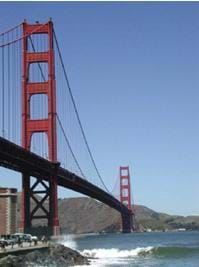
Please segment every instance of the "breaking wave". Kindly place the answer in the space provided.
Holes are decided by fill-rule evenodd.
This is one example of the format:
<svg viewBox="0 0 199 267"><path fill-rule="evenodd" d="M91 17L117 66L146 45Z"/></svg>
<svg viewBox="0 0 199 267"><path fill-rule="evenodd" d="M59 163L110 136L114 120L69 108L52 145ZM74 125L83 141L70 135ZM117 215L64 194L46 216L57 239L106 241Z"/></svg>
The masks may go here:
<svg viewBox="0 0 199 267"><path fill-rule="evenodd" d="M56 242L72 249L76 250L77 248L77 244L75 240L75 237L72 235L61 235L63 236L59 236L56 241L58 241Z"/></svg>
<svg viewBox="0 0 199 267"><path fill-rule="evenodd" d="M128 250L120 250L115 248L107 249L102 248L98 249L84 250L80 252L82 255L87 257L90 259L91 267L96 267L115 266L119 266L117 267L125 266L129 266L128 264L131 260L135 259L142 253L148 253L154 248L150 246L151 247L139 247L134 249Z"/></svg>
<svg viewBox="0 0 199 267"><path fill-rule="evenodd" d="M150 255L156 257L182 257L191 256L195 254L199 254L199 247L169 247L163 246L155 247L149 246L147 247L139 247L134 249L128 250L121 250L114 248L109 249L105 249L101 248L102 249L83 250L81 253L82 255L87 257L91 259L121 259L132 258L140 256L145 256Z"/></svg>
<svg viewBox="0 0 199 267"><path fill-rule="evenodd" d="M90 258L104 259L113 258L130 258L135 257L141 254L151 253L149 252L153 250L153 247L149 246L151 247L139 248L140 247L130 250L120 250L115 248L107 249L101 249L83 250L81 253L82 255L87 257Z"/></svg>

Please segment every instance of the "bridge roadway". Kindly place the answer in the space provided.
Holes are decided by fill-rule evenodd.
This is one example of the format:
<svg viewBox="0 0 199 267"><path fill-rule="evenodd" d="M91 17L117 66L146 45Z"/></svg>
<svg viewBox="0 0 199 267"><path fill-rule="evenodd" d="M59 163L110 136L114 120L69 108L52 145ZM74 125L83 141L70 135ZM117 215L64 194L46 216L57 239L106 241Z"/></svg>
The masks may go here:
<svg viewBox="0 0 199 267"><path fill-rule="evenodd" d="M53 163L11 142L1 137L0 138L0 166L17 171L23 173L27 173L31 176L39 178L39 179L49 181L50 177L56 176L58 185L81 193L90 197L94 198L116 210L121 213L122 219L122 228L123 232L130 232L132 228L132 211L130 210L118 200L110 194L86 180L71 172L61 167L59 162Z"/></svg>
<svg viewBox="0 0 199 267"><path fill-rule="evenodd" d="M12 247L11 245L7 246L3 249L1 247L0 252L0 258L1 258L5 257L9 255L13 255L17 256L20 255L24 255L31 252L38 250L41 252L42 252L46 251L49 247L49 244L43 244L42 242L38 241L38 243L36 245L25 242L23 242L23 246L21 247L20 247L16 244Z"/></svg>

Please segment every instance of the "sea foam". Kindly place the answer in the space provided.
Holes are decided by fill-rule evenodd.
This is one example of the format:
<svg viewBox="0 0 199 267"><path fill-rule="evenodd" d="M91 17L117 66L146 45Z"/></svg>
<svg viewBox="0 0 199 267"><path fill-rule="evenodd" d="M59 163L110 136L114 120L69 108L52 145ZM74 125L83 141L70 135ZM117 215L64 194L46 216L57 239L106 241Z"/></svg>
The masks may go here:
<svg viewBox="0 0 199 267"><path fill-rule="evenodd" d="M128 250L121 250L114 248L109 249L99 248L101 249L83 250L81 253L82 255L87 257L89 258L104 259L111 258L109 259L120 258L132 258L137 256L141 254L148 253L153 250L153 247L151 246L147 247L139 247L134 249Z"/></svg>
<svg viewBox="0 0 199 267"><path fill-rule="evenodd" d="M57 238L57 243L61 244L72 249L76 250L77 248L77 244L75 240L75 236L73 235L63 235Z"/></svg>

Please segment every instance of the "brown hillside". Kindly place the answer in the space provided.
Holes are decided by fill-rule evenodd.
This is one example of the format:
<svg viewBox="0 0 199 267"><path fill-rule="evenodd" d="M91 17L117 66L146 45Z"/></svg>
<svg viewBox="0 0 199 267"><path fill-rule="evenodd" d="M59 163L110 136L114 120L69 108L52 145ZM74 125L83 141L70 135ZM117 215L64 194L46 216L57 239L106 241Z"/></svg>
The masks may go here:
<svg viewBox="0 0 199 267"><path fill-rule="evenodd" d="M79 234L83 233L104 232L112 232L119 231L121 222L120 213L109 207L91 198L85 197L79 197L77 198L59 199L58 205L59 219L60 220L61 232L67 234ZM144 206L139 205L135 205L134 209L136 217L136 221L138 225L140 230L144 230L149 228L153 230L162 230L184 228L188 230L199 230L199 216L190 216L186 217L180 216L171 216L167 214L158 213ZM34 221L34 226L45 226L45 221L41 220ZM18 226L19 224L19 218L20 196L18 199Z"/></svg>

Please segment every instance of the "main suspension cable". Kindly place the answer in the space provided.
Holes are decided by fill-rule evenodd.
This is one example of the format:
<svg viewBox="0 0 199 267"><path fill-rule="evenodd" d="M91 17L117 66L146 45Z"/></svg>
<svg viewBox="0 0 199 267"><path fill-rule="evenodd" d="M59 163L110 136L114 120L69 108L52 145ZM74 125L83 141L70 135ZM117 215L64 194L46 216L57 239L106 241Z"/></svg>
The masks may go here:
<svg viewBox="0 0 199 267"><path fill-rule="evenodd" d="M67 137L63 126L59 117L57 113L56 114L57 120L59 124L61 129L64 136L64 138L72 155L75 162L81 174L84 178L85 180L86 178L83 172L75 155L73 151L69 141ZM40 63L37 63L40 71L41 73L42 78L44 82L46 81L45 76L41 67ZM33 51L35 52L36 50L33 42L30 36L29 37Z"/></svg>
<svg viewBox="0 0 199 267"><path fill-rule="evenodd" d="M119 176L117 176L115 180L114 186L113 187L111 191L111 192L114 196L114 192L117 188L119 183Z"/></svg>
<svg viewBox="0 0 199 267"><path fill-rule="evenodd" d="M21 23L17 25L13 27L12 27L5 31L1 33L0 32L0 36L7 34L10 32L11 32L15 30L23 24Z"/></svg>
<svg viewBox="0 0 199 267"><path fill-rule="evenodd" d="M53 33L55 41L57 47L58 53L60 59L64 74L67 85L70 95L74 108L79 125L82 133L83 137L84 140L90 157L95 169L98 176L98 177L106 190L106 191L110 193L104 182L96 165L93 155L92 155L90 147L89 147L87 139L81 122L79 114L77 108L72 92L69 81L66 71L64 63L62 58L61 51L59 47L58 41L56 37L55 31L53 29Z"/></svg>
<svg viewBox="0 0 199 267"><path fill-rule="evenodd" d="M84 178L85 179L87 180L82 170L76 157L75 156L73 151L71 147L68 139L65 133L63 126L59 117L57 113L56 115L57 119L62 131L66 142L72 155L79 170L81 174Z"/></svg>
<svg viewBox="0 0 199 267"><path fill-rule="evenodd" d="M46 79L41 66L40 62L37 62L39 69L40 70L43 81L46 82ZM30 41L33 51L36 52L36 50L32 39L31 36L28 36L28 38Z"/></svg>
<svg viewBox="0 0 199 267"><path fill-rule="evenodd" d="M8 42L9 43L4 43L0 45L0 48L13 44L27 37L32 35L33 34L37 32L48 23L40 25L39 24L38 28L37 28L29 33L24 35L22 35L19 37L15 39ZM4 35L4 33L0 34L0 35Z"/></svg>

